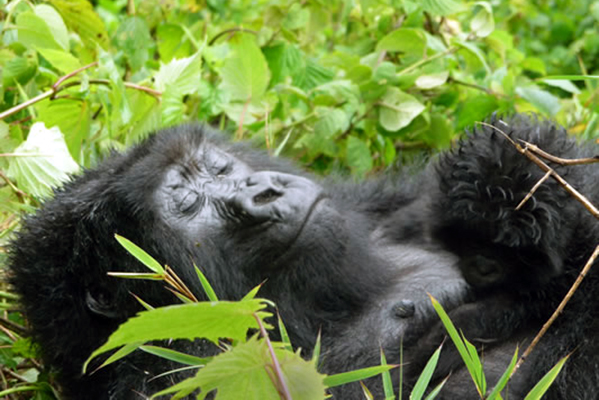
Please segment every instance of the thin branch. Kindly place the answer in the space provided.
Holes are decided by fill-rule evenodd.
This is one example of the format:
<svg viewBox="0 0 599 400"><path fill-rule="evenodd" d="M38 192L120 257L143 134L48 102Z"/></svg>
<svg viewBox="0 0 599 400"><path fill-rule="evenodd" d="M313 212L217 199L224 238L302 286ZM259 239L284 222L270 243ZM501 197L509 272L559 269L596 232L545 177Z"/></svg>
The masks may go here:
<svg viewBox="0 0 599 400"><path fill-rule="evenodd" d="M565 165L589 164L588 159L576 160L566 160L552 155L541 150L536 146L524 141L524 148L503 131L493 125L482 122L480 124L490 127L494 129L504 136L516 149L519 152L527 157L546 173L544 177L534 186L531 192L533 192L550 176L557 180L560 185L586 208L595 218L599 219L599 211L586 197L581 194L536 155L536 153L545 158L554 162L561 163L565 161ZM574 282L556 309L537 334L533 340L519 359L510 375L510 379L520 367L548 330L562 312L569 301L577 290L596 260L599 256L599 245L597 245L594 251L587 261Z"/></svg>
<svg viewBox="0 0 599 400"><path fill-rule="evenodd" d="M515 209L517 211L521 209L524 205L534 194L543 183L552 175L552 171L548 171L533 187L520 203L518 205Z"/></svg>
<svg viewBox="0 0 599 400"><path fill-rule="evenodd" d="M510 379L529 355L537 344L557 318L562 312L565 306L569 301L580 285L594 263L599 255L599 246L598 244L593 253L579 274L576 280L552 315L538 333L522 355L515 366L510 376Z"/></svg>
<svg viewBox="0 0 599 400"><path fill-rule="evenodd" d="M85 70L95 66L99 63L97 61L89 64L85 66L71 72L65 75L60 78L53 84L52 89L57 92L60 85L65 81L73 77L79 73Z"/></svg>
<svg viewBox="0 0 599 400"><path fill-rule="evenodd" d="M267 332L259 316L255 312L253 315L257 322L259 326L260 333L266 343L273 363L272 367L274 371L276 378L276 385L280 395L284 400L292 400L292 398L288 388L280 365L275 353Z"/></svg>
<svg viewBox="0 0 599 400"><path fill-rule="evenodd" d="M208 46L210 46L214 44L219 38L228 34L240 32L250 33L255 35L259 34L257 32L249 29L236 27L238 28L233 28L222 31L217 34L208 42Z"/></svg>
<svg viewBox="0 0 599 400"><path fill-rule="evenodd" d="M516 149L519 152L527 157L546 173L550 173L553 178L569 193L585 207L595 218L599 219L599 210L583 195L574 188L550 167L537 156L533 152L529 147L523 147L500 129L490 124L481 121L480 124L484 125L496 130L506 138Z"/></svg>
<svg viewBox="0 0 599 400"><path fill-rule="evenodd" d="M0 114L0 120L10 116L26 108L47 98L52 98L65 89L75 86L81 85L82 81L71 81L60 85L60 86L53 85L52 89L49 90L33 98L7 110L1 113ZM151 88L128 82L123 82L124 86L131 89L142 91L156 98L161 98L162 93ZM108 79L90 79L88 83L93 84L106 85L108 86L112 84ZM64 77L58 79L64 81ZM88 68L88 66L83 68Z"/></svg>
<svg viewBox="0 0 599 400"><path fill-rule="evenodd" d="M400 71L395 75L400 76L406 74L415 70L422 66L427 64L437 59L442 58L455 52L460 48L456 47L451 47L451 48L427 58L424 58L420 60Z"/></svg>
<svg viewBox="0 0 599 400"><path fill-rule="evenodd" d="M563 166L580 165L588 164L599 163L599 155L594 156L589 158L575 159L566 159L554 156L544 151L537 146L529 142L520 139L519 141L525 145L525 147L533 152L537 155L547 160L558 164Z"/></svg>

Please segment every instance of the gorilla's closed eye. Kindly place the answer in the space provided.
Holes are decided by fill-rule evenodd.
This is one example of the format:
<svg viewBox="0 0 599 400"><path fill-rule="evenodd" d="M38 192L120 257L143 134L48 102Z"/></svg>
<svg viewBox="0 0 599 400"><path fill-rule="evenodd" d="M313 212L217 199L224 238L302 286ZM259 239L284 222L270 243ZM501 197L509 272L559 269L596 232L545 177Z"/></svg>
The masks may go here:
<svg viewBox="0 0 599 400"><path fill-rule="evenodd" d="M184 197L177 202L177 207L180 212L186 214L192 213L196 211L198 207L201 203L201 196L196 192L192 191L188 191Z"/></svg>

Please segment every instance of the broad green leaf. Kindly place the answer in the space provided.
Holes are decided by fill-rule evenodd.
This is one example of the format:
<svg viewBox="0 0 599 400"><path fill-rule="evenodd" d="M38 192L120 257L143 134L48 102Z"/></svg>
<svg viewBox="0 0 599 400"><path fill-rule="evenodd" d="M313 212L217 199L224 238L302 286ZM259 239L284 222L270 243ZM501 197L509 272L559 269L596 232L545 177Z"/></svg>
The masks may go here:
<svg viewBox="0 0 599 400"><path fill-rule="evenodd" d="M566 356L559 361L532 389L525 398L525 400L537 400L542 398L553 382L563 367L569 356Z"/></svg>
<svg viewBox="0 0 599 400"><path fill-rule="evenodd" d="M63 133L70 153L75 160L81 164L85 161L82 152L82 145L88 137L91 123L91 114L89 108L89 103L85 102L75 101L68 99L54 99L56 100L39 103L37 108L39 120L49 126L57 126Z"/></svg>
<svg viewBox="0 0 599 400"><path fill-rule="evenodd" d="M34 13L44 20L50 30L54 40L63 50L68 51L69 49L69 41L67 29L62 18L55 8L45 4L39 4L34 7Z"/></svg>
<svg viewBox="0 0 599 400"><path fill-rule="evenodd" d="M62 50L54 49L43 48L39 48L38 51L48 62L60 72L66 74L75 70L81 67L80 61L70 53Z"/></svg>
<svg viewBox="0 0 599 400"><path fill-rule="evenodd" d="M15 86L15 83L22 84L26 84L29 80L35 76L37 69L37 64L33 58L29 57L14 57L6 62L3 66L2 77L2 82L5 87L11 87Z"/></svg>
<svg viewBox="0 0 599 400"><path fill-rule="evenodd" d="M148 47L152 39L145 21L142 18L134 16L125 19L121 21L116 32L115 41L120 49L122 50L128 59L132 70L136 71L143 67L144 63L149 59Z"/></svg>
<svg viewBox="0 0 599 400"><path fill-rule="evenodd" d="M177 25L169 23L158 25L156 32L157 43L161 61L168 63L174 58L183 58L187 56L191 53L191 45L189 41L185 39L185 34L183 29Z"/></svg>
<svg viewBox="0 0 599 400"><path fill-rule="evenodd" d="M481 38L486 37L492 33L495 27L493 16L493 12L492 7L490 3L485 1L480 1L475 3L475 15L470 24L471 31L477 36Z"/></svg>
<svg viewBox="0 0 599 400"><path fill-rule="evenodd" d="M455 40L453 41L456 45L461 47L463 51L473 59L477 66L481 65L489 75L491 73L491 69L487 63L485 54L479 49L475 43L473 43L461 40Z"/></svg>
<svg viewBox="0 0 599 400"><path fill-rule="evenodd" d="M181 59L174 59L168 63L162 65L154 77L155 81L155 88L160 91L175 94L182 95L195 93L199 86L201 78L201 54L197 53L189 57Z"/></svg>
<svg viewBox="0 0 599 400"><path fill-rule="evenodd" d="M26 46L36 49L43 48L59 50L67 50L60 45L55 39L50 28L44 19L30 11L26 11L18 15L16 19L16 24L18 35L18 40Z"/></svg>
<svg viewBox="0 0 599 400"><path fill-rule="evenodd" d="M557 87L569 93L576 94L581 94L580 89L569 80L565 80L549 79L545 78L539 81L549 86Z"/></svg>
<svg viewBox="0 0 599 400"><path fill-rule="evenodd" d="M70 155L61 132L56 126L48 130L42 122L36 122L31 128L27 140L17 147L14 152L15 157L9 165L7 172L8 176L15 180L21 189L37 197L44 197L50 194L52 188L69 179L69 175L79 171L79 167Z"/></svg>
<svg viewBox="0 0 599 400"><path fill-rule="evenodd" d="M422 89L430 89L435 88L444 84L445 84L449 76L449 71L444 71L436 73L428 74L419 76L416 80L416 86Z"/></svg>
<svg viewBox="0 0 599 400"><path fill-rule="evenodd" d="M461 1L449 0L421 0L420 5L424 10L429 12L434 15L445 16L457 13L465 9Z"/></svg>
<svg viewBox="0 0 599 400"><path fill-rule="evenodd" d="M381 365L379 366L374 366L337 374L333 375L326 376L324 379L324 384L328 387L334 387L342 385L347 383L359 381L378 375L386 371L388 371L398 366L395 365Z"/></svg>
<svg viewBox="0 0 599 400"><path fill-rule="evenodd" d="M94 10L91 2L84 0L49 0L50 4L56 8L62 17L67 27L79 35L88 48L95 50L97 43L103 48L108 48L108 36L103 21Z"/></svg>
<svg viewBox="0 0 599 400"><path fill-rule="evenodd" d="M362 176L372 169L373 163L370 150L367 144L355 136L349 136L347 139L347 164L351 167L353 172L358 176Z"/></svg>
<svg viewBox="0 0 599 400"><path fill-rule="evenodd" d="M169 306L141 312L121 325L109 338L105 344L93 352L89 360L105 352L124 345L137 342L146 342L154 340L205 338L215 343L221 338L230 338L234 340L245 340L248 329L258 329L258 324L254 317L254 312L262 319L271 315L263 310L267 306L260 298L238 302L228 302L224 301L191 303Z"/></svg>
<svg viewBox="0 0 599 400"><path fill-rule="evenodd" d="M307 91L323 84L331 81L335 75L334 72L324 67L313 60L307 59L305 68L297 71L293 76L293 83L302 90Z"/></svg>
<svg viewBox="0 0 599 400"><path fill-rule="evenodd" d="M219 72L222 79L221 89L229 94L232 100L246 101L260 98L264 93L268 85L270 78L270 72L265 58L257 44L253 35L247 34L237 34L230 40L231 53L227 58Z"/></svg>
<svg viewBox="0 0 599 400"><path fill-rule="evenodd" d="M379 104L379 121L386 130L394 132L406 126L415 118L424 111L425 107L414 97L394 87L389 87Z"/></svg>
<svg viewBox="0 0 599 400"><path fill-rule="evenodd" d="M424 55L427 41L424 33L421 29L409 28L400 28L391 32L384 37L377 43L376 50L378 51L399 52L408 56L422 58Z"/></svg>
<svg viewBox="0 0 599 400"><path fill-rule="evenodd" d="M164 275L165 271L161 264L159 263L144 250L132 242L128 239L121 236L115 233L115 239L132 255L138 260L144 264L149 269L157 274Z"/></svg>
<svg viewBox="0 0 599 400"><path fill-rule="evenodd" d="M539 110L549 116L555 116L561 107L559 99L551 93L541 89L536 86L529 86L525 87L516 87L516 93L529 102Z"/></svg>
<svg viewBox="0 0 599 400"><path fill-rule="evenodd" d="M180 352L167 348L156 346L147 345L143 345L138 348L147 353L166 359L183 364L193 366L202 366L207 364L212 358L202 358ZM122 347L124 348L128 346Z"/></svg>
<svg viewBox="0 0 599 400"><path fill-rule="evenodd" d="M269 70L271 71L272 75L270 83L271 86L284 82L286 78L292 76L305 66L304 56L295 44L291 44L280 43L274 46L263 49L264 55L268 63Z"/></svg>
<svg viewBox="0 0 599 400"><path fill-rule="evenodd" d="M168 389L155 394L153 398L158 396L181 391L181 394L188 393L190 389L199 387L203 390L198 398L203 399L211 390L218 390L218 400L280 400L280 394L273 383L274 375L272 368L272 359L265 341L259 340L254 336L245 343L239 344L232 349L215 357L203 368L199 370L196 376L180 383ZM286 351L277 346L275 352L284 379L291 396L295 400L316 400L325 398L325 387L323 383L323 375L319 374L311 363L302 359L300 355L292 352Z"/></svg>
<svg viewBox="0 0 599 400"><path fill-rule="evenodd" d="M341 109L330 109L327 108L323 109L319 109L320 116L314 125L314 135L323 138L334 138L340 133L346 130L349 126L349 120L346 114Z"/></svg>
<svg viewBox="0 0 599 400"><path fill-rule="evenodd" d="M429 385L433 374L436 367L439 359L442 346L439 346L430 358L427 363L425 367L421 373L410 395L410 400L421 400L425 393L425 392Z"/></svg>

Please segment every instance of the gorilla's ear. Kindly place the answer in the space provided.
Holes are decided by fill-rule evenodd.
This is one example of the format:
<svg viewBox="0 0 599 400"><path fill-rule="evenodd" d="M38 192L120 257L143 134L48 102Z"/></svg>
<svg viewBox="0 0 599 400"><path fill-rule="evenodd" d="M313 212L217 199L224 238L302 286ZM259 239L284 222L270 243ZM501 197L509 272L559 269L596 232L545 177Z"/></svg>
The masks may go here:
<svg viewBox="0 0 599 400"><path fill-rule="evenodd" d="M88 309L93 313L107 318L114 319L118 318L119 314L115 305L111 297L107 292L103 290L99 290L87 289L85 295L85 302Z"/></svg>

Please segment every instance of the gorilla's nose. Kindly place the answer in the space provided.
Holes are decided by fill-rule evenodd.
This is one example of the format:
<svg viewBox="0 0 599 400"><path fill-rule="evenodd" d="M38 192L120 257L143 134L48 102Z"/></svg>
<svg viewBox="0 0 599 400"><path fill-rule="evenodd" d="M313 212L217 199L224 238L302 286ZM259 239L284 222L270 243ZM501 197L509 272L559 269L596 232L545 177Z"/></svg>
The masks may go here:
<svg viewBox="0 0 599 400"><path fill-rule="evenodd" d="M262 206L271 203L275 201L284 194L283 187L279 181L278 174L270 172L257 172L246 179L246 188L248 195L252 196L252 201L255 206Z"/></svg>

